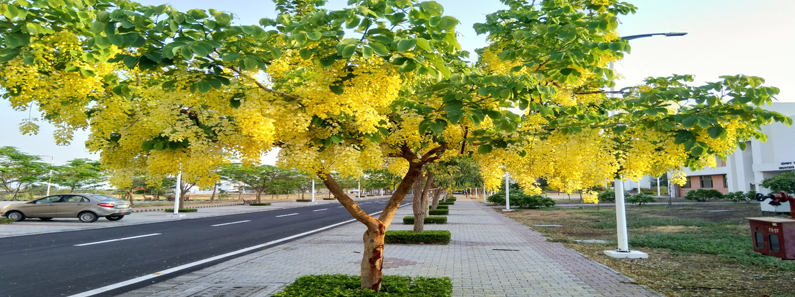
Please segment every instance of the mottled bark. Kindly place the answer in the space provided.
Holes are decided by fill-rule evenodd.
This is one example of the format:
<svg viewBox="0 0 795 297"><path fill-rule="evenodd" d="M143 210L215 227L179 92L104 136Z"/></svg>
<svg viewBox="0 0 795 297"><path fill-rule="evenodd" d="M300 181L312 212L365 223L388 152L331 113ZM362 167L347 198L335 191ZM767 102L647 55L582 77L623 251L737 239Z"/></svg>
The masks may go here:
<svg viewBox="0 0 795 297"><path fill-rule="evenodd" d="M256 203L261 203L261 197L262 191L256 191Z"/></svg>
<svg viewBox="0 0 795 297"><path fill-rule="evenodd" d="M212 195L210 199L210 202L213 202L216 196L217 188L217 184L215 185L214 186Z"/></svg>
<svg viewBox="0 0 795 297"><path fill-rule="evenodd" d="M413 212L415 217L413 229L414 233L422 233L424 230L424 219L427 215L428 211L428 194L434 182L434 177L431 171L426 171L427 178L418 178L414 185Z"/></svg>

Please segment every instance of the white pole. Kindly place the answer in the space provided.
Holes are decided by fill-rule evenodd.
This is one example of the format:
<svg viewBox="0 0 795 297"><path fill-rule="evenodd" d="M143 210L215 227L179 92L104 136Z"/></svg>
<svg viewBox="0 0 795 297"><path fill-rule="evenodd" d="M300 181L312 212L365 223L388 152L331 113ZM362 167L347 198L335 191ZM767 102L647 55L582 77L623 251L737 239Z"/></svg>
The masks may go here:
<svg viewBox="0 0 795 297"><path fill-rule="evenodd" d="M315 202L315 183L314 179L312 179L311 186L311 192L312 192L311 194L312 202Z"/></svg>
<svg viewBox="0 0 795 297"><path fill-rule="evenodd" d="M509 193L509 177L507 171L505 175L505 176L506 198L506 209L509 210L510 210Z"/></svg>
<svg viewBox="0 0 795 297"><path fill-rule="evenodd" d="M179 202L181 194L181 171L177 174L176 181L176 185L174 203L174 209L173 213L174 215L178 215Z"/></svg>
<svg viewBox="0 0 795 297"><path fill-rule="evenodd" d="M358 184L357 189L358 189L357 192L357 198L360 199L361 199L361 186L360 179L358 179L357 184Z"/></svg>
<svg viewBox="0 0 795 297"><path fill-rule="evenodd" d="M658 176L657 178L657 195L659 198L660 194L660 181Z"/></svg>
<svg viewBox="0 0 795 297"><path fill-rule="evenodd" d="M483 191L484 195L483 196L483 202L486 203L486 195L487 197L486 193L486 189L484 185Z"/></svg>
<svg viewBox="0 0 795 297"><path fill-rule="evenodd" d="M626 220L625 201L623 183L622 179L615 179L615 196L616 210L618 245L618 252L629 252L628 241L628 236Z"/></svg>
<svg viewBox="0 0 795 297"><path fill-rule="evenodd" d="M51 182L52 172L52 168L54 165L54 155L51 155L51 166L48 177L48 185L47 189L46 196L49 196L50 194Z"/></svg>

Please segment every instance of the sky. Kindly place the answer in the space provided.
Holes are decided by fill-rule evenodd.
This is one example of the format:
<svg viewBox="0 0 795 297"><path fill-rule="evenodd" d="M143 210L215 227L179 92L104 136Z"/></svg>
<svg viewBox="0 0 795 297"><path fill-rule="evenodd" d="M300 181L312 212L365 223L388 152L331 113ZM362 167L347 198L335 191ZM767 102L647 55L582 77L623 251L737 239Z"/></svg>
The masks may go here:
<svg viewBox="0 0 795 297"><path fill-rule="evenodd" d="M777 99L782 102L795 102L795 16L795 1L789 0L631 0L626 1L638 7L638 13L620 18L619 35L625 36L650 33L687 32L687 36L642 38L630 41L631 53L615 64L615 68L624 78L616 84L618 88L639 84L648 76L667 76L673 74L694 74L698 83L717 81L721 75L741 74L759 76L766 79L766 85L775 86L782 90ZM29 117L28 112L13 111L6 100L0 99L0 146L13 146L28 154L45 155L42 160L49 161L52 155L56 165L78 158L99 159L98 155L88 153L84 145L88 133L84 131L76 132L71 146L56 146L52 136L54 129L48 123L42 123L38 135L29 136L20 134L18 124ZM475 49L485 46L485 36L477 36L472 25L485 19L486 14L505 7L497 0L436 0L445 7L445 14L458 18L461 22L458 27L459 39L463 49L474 53ZM170 4L183 11L193 8L213 8L235 13L239 24L256 24L261 17L275 17L274 6L270 1L228 0L177 0L169 1L145 0L140 2L147 5ZM329 8L338 8L344 6L347 0L329 0ZM276 157L271 153L262 162L272 165ZM32 118L42 118L34 110Z"/></svg>

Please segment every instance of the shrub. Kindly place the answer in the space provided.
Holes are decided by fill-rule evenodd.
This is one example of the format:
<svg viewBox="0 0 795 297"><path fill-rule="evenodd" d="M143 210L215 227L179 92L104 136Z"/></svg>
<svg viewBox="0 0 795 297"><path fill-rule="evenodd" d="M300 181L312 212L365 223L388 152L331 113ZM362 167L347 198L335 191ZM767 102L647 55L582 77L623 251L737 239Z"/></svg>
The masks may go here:
<svg viewBox="0 0 795 297"><path fill-rule="evenodd" d="M309 275L301 276L292 283L285 287L283 291L272 295L276 297L311 296L326 297L330 296L339 297L348 297L407 296L411 297L432 296L447 297L452 296L452 284L449 278L445 277L441 278L411 277L405 276L383 275L381 292L361 288L360 276L336 274L334 275Z"/></svg>
<svg viewBox="0 0 795 297"><path fill-rule="evenodd" d="M723 194L716 190L710 189L699 189L693 190L688 192L684 198L688 200L695 200L700 202L704 202L713 199L719 199L723 198Z"/></svg>
<svg viewBox="0 0 795 297"><path fill-rule="evenodd" d="M534 209L542 207L550 207L555 205L555 201L550 198L539 195L528 195L524 194L521 190L513 190L509 192L510 198L510 205L525 208L532 208ZM500 205L506 205L505 196L505 192L500 192L488 197L486 201Z"/></svg>
<svg viewBox="0 0 795 297"><path fill-rule="evenodd" d="M523 195L514 201L512 196L511 204L523 208L529 208L536 209L542 207L550 207L556 205L555 201L550 198L539 195Z"/></svg>
<svg viewBox="0 0 795 297"><path fill-rule="evenodd" d="M447 202L441 201L437 204L442 205L453 205L456 203L453 201L449 201Z"/></svg>
<svg viewBox="0 0 795 297"><path fill-rule="evenodd" d="M297 199L294 201L299 202L312 202L312 200L310 199Z"/></svg>
<svg viewBox="0 0 795 297"><path fill-rule="evenodd" d="M396 244L439 244L446 245L449 243L451 236L450 232L446 230L426 230L421 233L415 233L410 230L395 230L393 231L387 231L385 235L385 243Z"/></svg>
<svg viewBox="0 0 795 297"><path fill-rule="evenodd" d="M615 202L615 192L612 190L606 190L598 194L598 199L600 203L603 202Z"/></svg>
<svg viewBox="0 0 795 297"><path fill-rule="evenodd" d="M251 203L248 205L253 206L268 206L272 204L270 203Z"/></svg>
<svg viewBox="0 0 795 297"><path fill-rule="evenodd" d="M14 220L7 218L0 218L0 224L10 224L14 222Z"/></svg>
<svg viewBox="0 0 795 297"><path fill-rule="evenodd" d="M446 201L454 201L452 202L456 201L456 197L453 196L448 198L447 197Z"/></svg>
<svg viewBox="0 0 795 297"><path fill-rule="evenodd" d="M635 194L628 197L627 196L626 202L633 204L637 204L642 205L651 202L655 202L654 198L651 196L644 194Z"/></svg>
<svg viewBox="0 0 795 297"><path fill-rule="evenodd" d="M449 209L438 209L434 210L429 210L428 215L448 215L449 213Z"/></svg>
<svg viewBox="0 0 795 297"><path fill-rule="evenodd" d="M441 216L429 216L424 218L424 223L427 224L446 224L447 222L447 217ZM415 216L407 216L403 218L403 223L406 224L414 224L415 220Z"/></svg>
<svg viewBox="0 0 795 297"><path fill-rule="evenodd" d="M177 211L181 213L186 212L184 213L191 212L196 212L199 210L197 209L180 209ZM171 213L175 210L172 208L168 208L164 211L167 212Z"/></svg>
<svg viewBox="0 0 795 297"><path fill-rule="evenodd" d="M449 206L447 205L437 205L437 208L435 209L449 209ZM432 205L429 205L429 209L432 208Z"/></svg>
<svg viewBox="0 0 795 297"><path fill-rule="evenodd" d="M334 197L330 198L326 197L328 198L323 198L323 200L338 200Z"/></svg>

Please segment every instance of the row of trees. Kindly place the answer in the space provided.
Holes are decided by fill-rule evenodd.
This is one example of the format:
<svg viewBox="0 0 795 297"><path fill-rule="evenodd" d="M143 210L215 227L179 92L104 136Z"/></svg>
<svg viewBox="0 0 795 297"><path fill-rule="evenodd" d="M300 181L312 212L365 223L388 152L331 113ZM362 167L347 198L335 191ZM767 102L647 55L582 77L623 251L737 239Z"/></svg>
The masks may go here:
<svg viewBox="0 0 795 297"><path fill-rule="evenodd" d="M16 199L19 194L29 189L34 185L48 182L68 189L72 192L79 189L95 187L107 180L103 174L99 162L88 159L73 159L62 165L55 166L43 161L41 156L28 154L10 146L0 147L0 186L3 191L2 197L12 194L12 199Z"/></svg>

